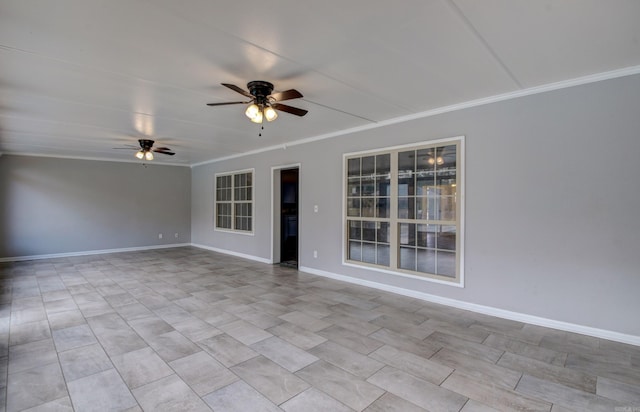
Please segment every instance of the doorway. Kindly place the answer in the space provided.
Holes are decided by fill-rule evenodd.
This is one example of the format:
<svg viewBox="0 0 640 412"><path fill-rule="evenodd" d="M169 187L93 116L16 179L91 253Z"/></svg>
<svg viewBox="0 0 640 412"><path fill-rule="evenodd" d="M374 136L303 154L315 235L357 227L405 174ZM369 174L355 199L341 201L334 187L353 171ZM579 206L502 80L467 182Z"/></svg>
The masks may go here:
<svg viewBox="0 0 640 412"><path fill-rule="evenodd" d="M299 220L298 213L299 191L299 169L296 168L280 170L280 257L279 262L283 266L298 268L298 224Z"/></svg>

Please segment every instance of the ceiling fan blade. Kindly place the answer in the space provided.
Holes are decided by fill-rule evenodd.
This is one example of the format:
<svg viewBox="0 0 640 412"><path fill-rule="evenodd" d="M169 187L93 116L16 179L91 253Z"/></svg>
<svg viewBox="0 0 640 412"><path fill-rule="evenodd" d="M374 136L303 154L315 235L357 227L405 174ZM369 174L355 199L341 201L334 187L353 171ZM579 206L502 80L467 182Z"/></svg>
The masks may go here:
<svg viewBox="0 0 640 412"><path fill-rule="evenodd" d="M207 103L207 106L219 106L226 105L243 104L247 104L252 102L243 102L237 101L239 102L231 102L213 103Z"/></svg>
<svg viewBox="0 0 640 412"><path fill-rule="evenodd" d="M222 85L243 95L250 98L253 98L253 96L247 91L235 85L231 84L221 83Z"/></svg>
<svg viewBox="0 0 640 412"><path fill-rule="evenodd" d="M302 98L303 96L301 93L294 89L290 89L285 91L271 94L270 97L278 101L288 100L298 98Z"/></svg>
<svg viewBox="0 0 640 412"><path fill-rule="evenodd" d="M303 116L307 114L309 112L306 110L302 109L282 104L279 103L275 103L271 105L274 109L285 112L295 115L299 116Z"/></svg>
<svg viewBox="0 0 640 412"><path fill-rule="evenodd" d="M171 151L171 149L167 147L159 147L155 148L156 150Z"/></svg>
<svg viewBox="0 0 640 412"><path fill-rule="evenodd" d="M133 147L134 146L130 147L115 147L111 149L122 150L139 150L139 148L137 147Z"/></svg>
<svg viewBox="0 0 640 412"><path fill-rule="evenodd" d="M175 152L173 152L166 150L157 149L153 149L152 151L158 153L172 156L175 155Z"/></svg>

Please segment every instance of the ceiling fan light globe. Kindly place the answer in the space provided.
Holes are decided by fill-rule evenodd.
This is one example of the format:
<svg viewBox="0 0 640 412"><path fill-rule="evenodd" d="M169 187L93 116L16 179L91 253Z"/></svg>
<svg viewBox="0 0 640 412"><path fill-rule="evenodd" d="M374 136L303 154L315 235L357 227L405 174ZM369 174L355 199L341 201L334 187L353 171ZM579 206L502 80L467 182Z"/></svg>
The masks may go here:
<svg viewBox="0 0 640 412"><path fill-rule="evenodd" d="M278 115L276 111L273 107L269 106L267 106L264 111L264 116L268 122L270 122L274 120L278 117Z"/></svg>
<svg viewBox="0 0 640 412"><path fill-rule="evenodd" d="M254 103L252 103L252 104L248 106L245 112L246 116L253 121L253 119L257 117L260 113L260 109L259 106Z"/></svg>
<svg viewBox="0 0 640 412"><path fill-rule="evenodd" d="M263 115L262 111L258 111L256 115L254 117L250 118L251 121L255 123L261 124L263 120Z"/></svg>
<svg viewBox="0 0 640 412"><path fill-rule="evenodd" d="M142 151L138 151L135 155L135 157L141 160L144 158L144 152Z"/></svg>
<svg viewBox="0 0 640 412"><path fill-rule="evenodd" d="M153 152L147 151L145 154L145 159L148 161L150 161L154 159L154 157L152 153Z"/></svg>

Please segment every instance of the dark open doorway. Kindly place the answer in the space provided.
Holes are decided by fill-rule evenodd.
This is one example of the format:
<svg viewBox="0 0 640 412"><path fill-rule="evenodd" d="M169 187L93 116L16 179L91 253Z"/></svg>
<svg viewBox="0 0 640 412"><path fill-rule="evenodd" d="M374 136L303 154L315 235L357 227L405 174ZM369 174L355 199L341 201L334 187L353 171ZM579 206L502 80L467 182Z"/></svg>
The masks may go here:
<svg viewBox="0 0 640 412"><path fill-rule="evenodd" d="M281 196L280 203L281 216L280 223L280 264L297 268L298 266L298 180L299 172L297 168L295 169L285 169L280 171L280 192Z"/></svg>

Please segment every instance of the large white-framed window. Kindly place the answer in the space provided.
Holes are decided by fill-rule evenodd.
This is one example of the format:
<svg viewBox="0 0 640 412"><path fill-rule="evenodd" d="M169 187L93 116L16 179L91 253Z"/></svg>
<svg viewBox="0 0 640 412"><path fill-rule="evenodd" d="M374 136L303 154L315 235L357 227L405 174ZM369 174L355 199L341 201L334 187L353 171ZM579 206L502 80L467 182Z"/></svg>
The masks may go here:
<svg viewBox="0 0 640 412"><path fill-rule="evenodd" d="M253 234L253 179L254 169L247 169L238 171L219 173L215 175L215 186L214 191L215 195L214 218L216 230L229 231L251 234Z"/></svg>
<svg viewBox="0 0 640 412"><path fill-rule="evenodd" d="M459 286L463 286L463 281L464 149L464 136L407 145L383 148L370 151L344 154L344 263L386 272Z"/></svg>

